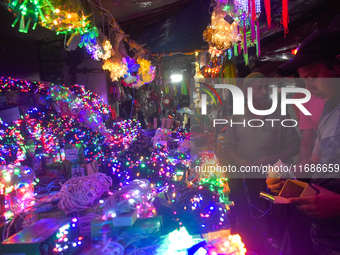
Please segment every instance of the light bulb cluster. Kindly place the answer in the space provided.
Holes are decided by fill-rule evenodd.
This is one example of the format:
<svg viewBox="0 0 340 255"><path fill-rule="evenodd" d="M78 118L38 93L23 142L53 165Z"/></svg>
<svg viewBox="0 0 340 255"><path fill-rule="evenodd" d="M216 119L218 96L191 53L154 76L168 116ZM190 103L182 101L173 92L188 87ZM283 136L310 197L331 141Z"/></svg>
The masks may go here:
<svg viewBox="0 0 340 255"><path fill-rule="evenodd" d="M87 127L91 128L96 131L108 138L109 132L106 128L103 122L102 114L108 114L110 113L108 105L104 103L102 99L97 95L89 91L85 91L84 87L76 84L68 88L61 86L51 86L51 97L54 101L68 103L68 108L66 114L70 114L70 115L84 123Z"/></svg>
<svg viewBox="0 0 340 255"><path fill-rule="evenodd" d="M112 46L109 40L105 40L105 41L102 46L104 51L103 50L103 54L99 54L98 57L104 60L106 60L110 58L114 53L113 49L112 51Z"/></svg>
<svg viewBox="0 0 340 255"><path fill-rule="evenodd" d="M204 77L200 70L200 66L198 56L199 56L199 52L196 51L195 54L196 59L195 66L195 74L194 78L196 79L200 79L204 78Z"/></svg>
<svg viewBox="0 0 340 255"><path fill-rule="evenodd" d="M211 19L211 25L207 27L203 34L203 37L205 41L209 42L209 44L219 50L225 50L229 48L234 44L240 41L241 37L238 31L238 22L232 22L231 24L225 20L226 12L221 8L214 8Z"/></svg>
<svg viewBox="0 0 340 255"><path fill-rule="evenodd" d="M235 234L237 235L230 235L227 237L223 237L218 240L213 246L214 247L210 247L209 251L211 255L226 254L241 255L245 255L247 251L244 244L241 239L241 235Z"/></svg>
<svg viewBox="0 0 340 255"><path fill-rule="evenodd" d="M66 10L60 9L56 9L53 12L51 8L45 11L44 19L39 22L44 27L51 30L56 31L57 35L58 33L67 34L72 33L83 34L89 31L93 26L91 26L91 22L89 18L91 15L86 16L83 12L70 12Z"/></svg>
<svg viewBox="0 0 340 255"><path fill-rule="evenodd" d="M252 9L252 5L249 6L249 1L247 0L235 0L234 3L234 8L241 12L247 13L249 15L251 13ZM255 12L259 14L261 11L261 5L260 0L253 0L251 1L255 1Z"/></svg>
<svg viewBox="0 0 340 255"><path fill-rule="evenodd" d="M136 140L140 125L130 121L116 124L123 136L121 140L113 137L115 134L104 126L101 115L110 113L109 108L98 95L85 90L84 86L78 85L74 85L69 88L53 85L49 87L42 83L0 77L0 92L15 91L29 92L33 94L39 93L45 96L47 103L50 97L57 103L66 103L67 110L79 110L77 121L69 114L61 112L63 116L50 107L34 107L24 114L23 119L15 121L13 124L9 125L0 121L1 128L0 135L0 164L5 164L16 163L25 159L27 153L33 153L32 157L52 156L55 162L62 160L58 138L64 139L64 135L70 136L74 135L74 138L66 141L71 144L85 145L86 160L90 161L104 157L108 157L119 152L118 147L122 144L122 151L128 148L132 141ZM26 139L33 140L31 152L26 145ZM27 126L27 134L23 134L22 130L26 129L22 126ZM81 123L86 126L82 129L78 128Z"/></svg>
<svg viewBox="0 0 340 255"><path fill-rule="evenodd" d="M193 238L188 232L184 226L179 229L175 230L169 234L160 247L157 251L157 255L187 255L190 249L190 254L197 255L222 255L220 254L229 255L245 255L247 250L239 235L232 235L224 236L223 234L216 240L205 240L201 238Z"/></svg>
<svg viewBox="0 0 340 255"><path fill-rule="evenodd" d="M232 4L228 4L228 2L223 0L219 0L214 7L214 10L211 17L211 25L207 27L203 34L204 40L208 42L210 46L209 52L211 53L213 58L223 54L215 50L215 49L223 51L228 50L228 59L231 59L232 55L231 47L234 46L234 56L241 54L243 48L243 53L246 65L248 65L248 47L256 46L256 53L258 57L261 53L260 44L260 38L258 21L261 11L261 7L260 0L235 0Z"/></svg>
<svg viewBox="0 0 340 255"><path fill-rule="evenodd" d="M231 228L228 220L226 206L220 203L218 199L218 193L214 192L209 189L209 185L201 185L196 187L190 187L187 191L182 193L179 197L178 201L175 205L175 209L176 215L179 218L180 226L184 226L191 231L195 233L205 233L218 230Z"/></svg>
<svg viewBox="0 0 340 255"><path fill-rule="evenodd" d="M92 46L96 45L97 39L97 38L99 35L99 33L97 27L94 27L88 31L81 36L81 42L78 44L81 49L84 46Z"/></svg>
<svg viewBox="0 0 340 255"><path fill-rule="evenodd" d="M57 33L68 34L76 34L81 36L81 40L79 44L80 48L85 47L92 58L98 61L103 59L103 70L110 70L111 78L114 81L121 77L127 78L129 76L124 58L117 57L116 59L112 57L118 49L120 40L117 40L117 45L114 50L109 40L98 41L99 33L98 29L93 25L90 18L91 14L85 15L82 1L78 0L66 0L61 5L59 1L49 0L10 0L7 5L9 10L17 16L16 20L12 23L13 28L19 21L19 31L27 33L32 21L34 30L38 24ZM126 82L133 87L138 88L153 81L156 74L156 68L150 66L146 68L142 66L135 79L129 78ZM147 52L134 41L127 39L126 35L120 29L113 19L113 26L118 32L116 37L125 37L125 41L134 49L138 50L143 53ZM105 37L102 33L100 37Z"/></svg>
<svg viewBox="0 0 340 255"><path fill-rule="evenodd" d="M105 61L102 67L104 70L108 70L110 73L110 77L112 81L115 81L127 74L128 71L127 64L124 58L121 60L119 60L117 59L113 61L109 59Z"/></svg>
<svg viewBox="0 0 340 255"><path fill-rule="evenodd" d="M124 185L128 184L132 179L139 178L145 178L149 180L154 184L158 186L163 186L169 184L175 171L174 167L171 163L169 158L167 149L164 147L160 148L155 148L149 158L141 155L132 147L131 148L121 156L116 158L109 164L111 168L112 174L117 180L118 183L122 183Z"/></svg>
<svg viewBox="0 0 340 255"><path fill-rule="evenodd" d="M156 215L156 211L152 204L152 198L154 198L156 194L156 190L153 190L149 181L145 179L136 179L128 184L124 185L120 189L113 192L113 193L104 204L104 212L109 216L114 217L122 213L128 212L132 210L137 210L137 217L148 218Z"/></svg>
<svg viewBox="0 0 340 255"><path fill-rule="evenodd" d="M211 46L210 46L208 51L211 55L212 58L217 57L219 57L222 53L223 55L223 50L220 50L215 47Z"/></svg>
<svg viewBox="0 0 340 255"><path fill-rule="evenodd" d="M232 44L237 43L241 39L239 34L238 33L237 28L237 24L238 23L234 22L230 25L224 18L226 14L224 11L214 11L212 15L211 24L211 28L213 32L211 36L211 41L216 48L220 50L224 50L230 48Z"/></svg>
<svg viewBox="0 0 340 255"><path fill-rule="evenodd" d="M74 233L77 233L78 222L78 218L73 218L70 223L65 224L65 225L58 229L58 230L55 236L55 242L53 250L53 254L64 254L69 252L77 247L81 246L83 243L83 238L82 236L78 236Z"/></svg>
<svg viewBox="0 0 340 255"><path fill-rule="evenodd" d="M24 147L19 145L21 145L21 143L17 141L23 141L20 131L15 129L15 127L6 123L4 123L0 118L0 128L1 126L0 133L0 165L4 165L12 163L18 163L18 156L24 154Z"/></svg>
<svg viewBox="0 0 340 255"><path fill-rule="evenodd" d="M16 91L17 90L23 92L27 92L35 94L39 94L48 95L49 93L49 86L42 82L24 80L11 78L9 77L0 77L0 92L12 91Z"/></svg>
<svg viewBox="0 0 340 255"><path fill-rule="evenodd" d="M164 241L162 245L157 251L157 255L188 255L187 250L190 248L203 240L202 238L195 239L190 235L189 234L185 227L181 227L181 228L172 232L168 234L167 238Z"/></svg>
<svg viewBox="0 0 340 255"><path fill-rule="evenodd" d="M102 151L101 148L104 144L105 141L104 136L101 135L97 132L85 127L81 127L79 128L73 128L70 130L65 132L64 136L65 144L70 144L74 145L79 148L79 147L83 147L84 151L84 155L87 162L95 161L100 158L104 156Z"/></svg>
<svg viewBox="0 0 340 255"><path fill-rule="evenodd" d="M83 34L89 32L93 27L89 18L90 15L86 16L83 12L81 1L71 1L66 5L58 5L57 1L39 0L28 0L24 1L12 0L8 2L8 9L18 17L12 25L14 27L19 20L19 31L22 32L27 33L29 27L32 20L33 24L32 30L33 28L34 30L38 22L42 26L54 31L57 33L63 33L67 34L72 33ZM67 11L65 8L67 5Z"/></svg>
<svg viewBox="0 0 340 255"><path fill-rule="evenodd" d="M30 206L34 205L34 186L40 180L35 177L35 173L32 169L25 166L8 165L6 166L0 166L0 195L4 195L4 212L2 216L7 220L15 214L24 210Z"/></svg>
<svg viewBox="0 0 340 255"><path fill-rule="evenodd" d="M138 58L137 61L138 65L140 66L138 70L138 75L137 84L133 86L138 87L139 87L145 84L147 84L153 81L155 77L155 66L154 68L151 64L151 61L142 58Z"/></svg>

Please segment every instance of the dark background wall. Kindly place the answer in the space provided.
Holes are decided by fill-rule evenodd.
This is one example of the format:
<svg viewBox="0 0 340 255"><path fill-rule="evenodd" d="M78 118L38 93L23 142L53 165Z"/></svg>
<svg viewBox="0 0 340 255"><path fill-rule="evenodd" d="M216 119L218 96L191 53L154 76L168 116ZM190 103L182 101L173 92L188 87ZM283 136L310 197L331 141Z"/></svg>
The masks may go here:
<svg viewBox="0 0 340 255"><path fill-rule="evenodd" d="M39 60L38 55L38 48L37 44L33 42L29 42L22 40L0 37L0 76L7 76L15 78L22 78L27 79L40 80Z"/></svg>

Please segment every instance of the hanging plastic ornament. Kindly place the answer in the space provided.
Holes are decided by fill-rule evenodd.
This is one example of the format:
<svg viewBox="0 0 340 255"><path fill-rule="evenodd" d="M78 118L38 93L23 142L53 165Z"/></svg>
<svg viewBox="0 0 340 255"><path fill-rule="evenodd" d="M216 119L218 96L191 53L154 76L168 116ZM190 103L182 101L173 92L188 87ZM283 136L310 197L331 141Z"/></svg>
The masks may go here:
<svg viewBox="0 0 340 255"><path fill-rule="evenodd" d="M98 53L98 58L105 60L106 60L110 58L115 54L115 51L113 49L111 44L109 40L107 40L103 43L102 48L103 46L103 51Z"/></svg>
<svg viewBox="0 0 340 255"><path fill-rule="evenodd" d="M136 83L132 84L132 87L138 88L145 84L147 84L153 81L155 77L156 72L156 68L153 66L151 66L151 61L142 58L139 58L138 57L137 62L139 65L140 66L138 70L138 77Z"/></svg>
<svg viewBox="0 0 340 255"><path fill-rule="evenodd" d="M219 50L215 47L210 46L208 51L211 55L212 58L217 57L219 57L223 52L223 50Z"/></svg>
<svg viewBox="0 0 340 255"><path fill-rule="evenodd" d="M110 76L112 81L115 81L124 76L128 71L127 64L125 60L125 58L121 59L123 60L114 59L116 60L106 60L104 63L102 68L105 70L111 71L110 72Z"/></svg>
<svg viewBox="0 0 340 255"><path fill-rule="evenodd" d="M228 22L225 18L227 13L223 7L227 4L222 2L218 1L216 5L212 14L211 21L211 25L207 27L203 34L203 37L211 46L215 47L219 50L224 50L229 48L235 43L240 42L240 36L238 32L238 26L237 22Z"/></svg>
<svg viewBox="0 0 340 255"><path fill-rule="evenodd" d="M96 45L96 40L98 36L98 29L95 27L90 30L82 35L81 38L81 42L79 43L79 47L82 48L85 44L85 48L87 45L92 46Z"/></svg>

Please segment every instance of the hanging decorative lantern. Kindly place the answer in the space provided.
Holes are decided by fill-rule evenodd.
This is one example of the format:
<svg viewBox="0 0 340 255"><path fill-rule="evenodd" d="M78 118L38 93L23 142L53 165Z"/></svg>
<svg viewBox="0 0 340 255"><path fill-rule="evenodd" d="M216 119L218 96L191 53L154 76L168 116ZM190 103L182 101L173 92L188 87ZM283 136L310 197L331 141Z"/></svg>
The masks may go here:
<svg viewBox="0 0 340 255"><path fill-rule="evenodd" d="M238 42L241 39L237 29L238 24L230 20L226 19L227 12L225 7L226 3L219 0L216 5L212 14L211 21L211 25L206 28L203 35L204 40L208 42L210 46L214 47L219 50L224 50L230 48L233 44Z"/></svg>
<svg viewBox="0 0 340 255"><path fill-rule="evenodd" d="M127 65L125 60L124 58L121 60L116 60L110 61L112 60L106 60L104 63L102 68L105 70L111 71L110 72L110 76L112 81L115 81L119 79L117 78L123 77L126 73L127 75Z"/></svg>

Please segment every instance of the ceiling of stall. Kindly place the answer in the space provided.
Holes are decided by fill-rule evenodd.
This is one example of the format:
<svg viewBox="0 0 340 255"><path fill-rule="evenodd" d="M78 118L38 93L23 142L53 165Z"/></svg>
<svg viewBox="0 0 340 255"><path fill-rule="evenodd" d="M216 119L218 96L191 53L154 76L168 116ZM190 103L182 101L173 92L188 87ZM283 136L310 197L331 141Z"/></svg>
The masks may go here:
<svg viewBox="0 0 340 255"><path fill-rule="evenodd" d="M141 44L145 44L145 47L155 54L184 53L208 48L208 44L203 41L202 34L210 22L211 16L211 0L92 0L85 2L93 11L93 18L97 26L105 31L109 18L108 14L97 8L99 6L109 12L115 19L126 34L130 35L130 38ZM261 0L260 28L262 52L261 56L255 60L256 68L265 68L266 63L285 61L293 56L289 52L295 47L310 33L316 30L327 26L336 15L340 13L340 0L301 0L289 1L289 33L284 37L283 28L281 24L282 6L282 0L271 0L272 26L268 28L263 4ZM54 32L40 27L26 34L19 33L17 28L12 28L11 25L15 18L3 5L0 9L0 38L9 37L30 40L38 40L56 37Z"/></svg>

